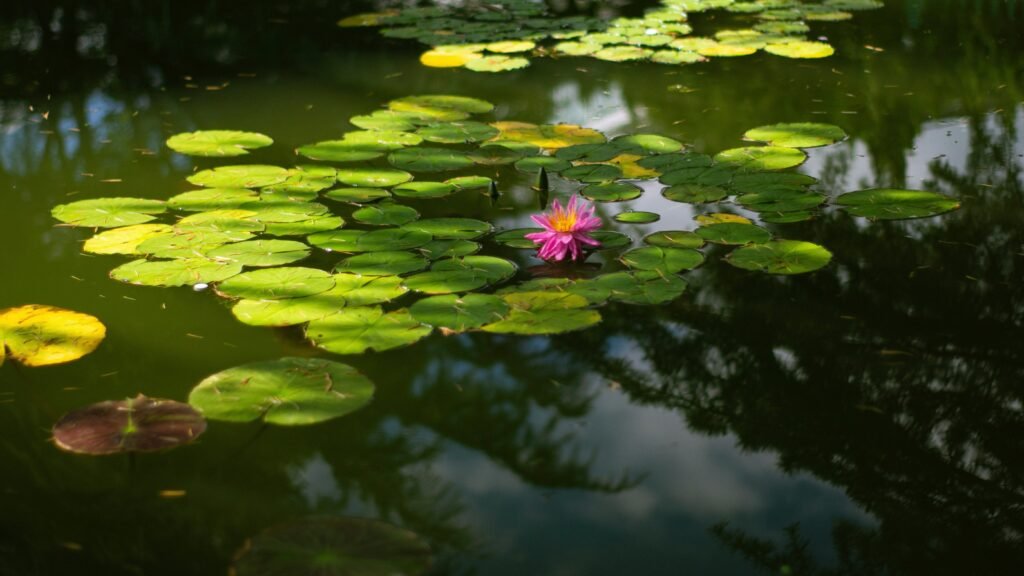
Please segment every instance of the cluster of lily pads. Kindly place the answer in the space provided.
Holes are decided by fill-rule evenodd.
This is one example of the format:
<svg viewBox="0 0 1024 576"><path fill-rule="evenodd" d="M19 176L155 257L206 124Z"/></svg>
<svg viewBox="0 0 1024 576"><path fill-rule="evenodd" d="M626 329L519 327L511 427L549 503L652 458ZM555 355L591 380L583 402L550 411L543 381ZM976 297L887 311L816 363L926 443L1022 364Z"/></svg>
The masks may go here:
<svg viewBox="0 0 1024 576"><path fill-rule="evenodd" d="M770 54L791 58L823 58L834 54L834 48L826 42L808 39L809 22L833 22L852 18L851 11L874 9L883 6L879 0L824 0L820 2L801 0L662 0L660 6L647 10L643 17L621 17L610 21L584 16L557 17L550 14L545 4L528 0L499 0L492 2L469 2L429 7L408 7L381 12L355 15L339 20L340 27L382 26L381 34L388 37L415 40L433 47L421 55L421 63L431 67L460 67L479 72L500 72L524 68L530 64L529 56L587 56L613 62L644 60L665 64L690 64L714 57L748 56L762 50ZM689 14L717 9L751 17L755 22L746 27L720 29L707 36L691 36L693 28L688 21Z"/></svg>

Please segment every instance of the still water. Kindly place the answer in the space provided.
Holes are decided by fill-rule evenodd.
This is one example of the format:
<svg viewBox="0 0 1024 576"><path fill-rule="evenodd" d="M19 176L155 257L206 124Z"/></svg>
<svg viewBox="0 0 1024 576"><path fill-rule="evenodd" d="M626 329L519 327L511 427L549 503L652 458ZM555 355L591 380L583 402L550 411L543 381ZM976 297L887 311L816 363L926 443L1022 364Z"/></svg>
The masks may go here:
<svg viewBox="0 0 1024 576"><path fill-rule="evenodd" d="M281 522L316 514L371 517L409 528L427 539L436 553L432 574L1013 574L1024 560L1024 180L1024 4L1018 1L886 0L885 7L840 24L811 28L837 48L833 58L804 61L759 55L686 66L539 58L527 69L497 75L422 67L416 43L382 39L372 30L337 29L336 19L374 7L362 4L158 2L115 10L104 4L5 6L0 24L0 307L43 302L96 315L109 334L98 351L72 364L30 370L7 361L0 371L0 574L224 574L245 539ZM174 154L162 142L176 132L224 127L273 135L275 146L251 154L252 162L292 166L294 148L351 130L347 120L403 95L457 93L494 102L496 119L584 124L612 136L640 131L664 134L711 153L737 146L748 128L776 122L811 121L841 125L850 139L811 151L800 171L817 177L829 195L878 185L935 191L961 199L961 210L934 218L876 223L832 209L805 223L765 226L828 247L834 261L813 274L785 278L753 274L721 264L722 247L711 247L706 265L687 274L688 292L668 306L610 306L598 327L554 337L436 334L405 349L335 358L355 366L378 384L374 403L350 416L315 426L291 428L214 422L196 445L139 458L72 456L53 447L49 430L62 413L90 403L139 394L181 400L202 377L239 364L288 356L325 356L295 330L247 327L230 316L227 303L209 293L130 286L106 277L123 258L81 253L88 230L55 227L50 208L82 197L129 196L164 199L191 188L183 177L214 163ZM526 226L536 202L526 176L501 183L506 194L496 206L475 192L433 202L424 214L483 217L507 228ZM696 207L666 201L650 181L644 196L623 206L662 214L654 225L609 224L635 238L657 230L692 229ZM575 10L603 16L640 13L642 6L586 5ZM526 252L506 252L525 269L539 263ZM717 16L693 17L697 31Z"/></svg>

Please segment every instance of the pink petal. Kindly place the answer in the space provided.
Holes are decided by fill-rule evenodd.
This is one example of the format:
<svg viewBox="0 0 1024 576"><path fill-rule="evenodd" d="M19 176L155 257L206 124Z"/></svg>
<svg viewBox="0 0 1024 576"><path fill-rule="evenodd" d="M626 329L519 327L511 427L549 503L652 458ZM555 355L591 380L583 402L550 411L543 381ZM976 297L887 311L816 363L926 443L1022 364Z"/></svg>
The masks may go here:
<svg viewBox="0 0 1024 576"><path fill-rule="evenodd" d="M547 215L544 214L540 215L532 215L531 218L536 224L550 231L553 231L553 227L551 224L550 219Z"/></svg>

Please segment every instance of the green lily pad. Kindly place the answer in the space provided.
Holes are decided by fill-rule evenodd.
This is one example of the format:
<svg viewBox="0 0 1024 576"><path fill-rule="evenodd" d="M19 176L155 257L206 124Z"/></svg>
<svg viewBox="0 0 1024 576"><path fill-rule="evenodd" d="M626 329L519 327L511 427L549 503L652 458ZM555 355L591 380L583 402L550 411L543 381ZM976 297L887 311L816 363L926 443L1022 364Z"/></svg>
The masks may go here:
<svg viewBox="0 0 1024 576"><path fill-rule="evenodd" d="M529 59L522 57L518 57L499 55L488 55L472 59L464 64L467 69L479 72L501 72L525 68L530 65Z"/></svg>
<svg viewBox="0 0 1024 576"><path fill-rule="evenodd" d="M415 114L406 113L389 110L378 110L368 115L361 115L352 117L349 121L354 125L360 128L367 130L406 131L413 130L420 121L421 117Z"/></svg>
<svg viewBox="0 0 1024 576"><path fill-rule="evenodd" d="M799 222L810 220L814 218L814 213L809 211L793 211L791 212L771 213L761 214L760 218L763 222L781 224Z"/></svg>
<svg viewBox="0 0 1024 576"><path fill-rule="evenodd" d="M499 132L496 128L484 123L472 121L451 122L431 124L418 129L416 133L424 139L431 142L452 144L481 142L496 136Z"/></svg>
<svg viewBox="0 0 1024 576"><path fill-rule="evenodd" d="M718 186L710 186L699 184L687 183L675 185L664 189L662 193L664 197L670 200L678 202L695 204L721 201L729 195L728 191Z"/></svg>
<svg viewBox="0 0 1024 576"><path fill-rule="evenodd" d="M140 254L138 246L150 238L173 234L173 228L165 224L139 224L130 226L109 229L99 233L88 239L83 246L83 252L95 254Z"/></svg>
<svg viewBox="0 0 1024 576"><path fill-rule="evenodd" d="M638 271L634 272L621 272L602 275L593 279L591 285L584 285L584 289L602 294L607 294L607 298L629 304L642 305L655 305L669 302L679 297L686 289L687 283L676 275L666 274L655 271Z"/></svg>
<svg viewBox="0 0 1024 576"><path fill-rule="evenodd" d="M95 316L47 305L24 305L0 310L0 365L2 365L8 349L13 359L26 366L33 367L60 364L76 360L96 349L106 336L106 328Z"/></svg>
<svg viewBox="0 0 1024 576"><path fill-rule="evenodd" d="M388 161L394 166L403 170L431 172L457 170L474 165L473 159L464 153L450 149L427 147L401 149L391 153L388 157Z"/></svg>
<svg viewBox="0 0 1024 576"><path fill-rule="evenodd" d="M736 201L746 209L757 212L770 213L779 213L810 210L824 203L826 199L824 195L799 191L792 191L780 189L757 193L745 194L738 197Z"/></svg>
<svg viewBox="0 0 1024 576"><path fill-rule="evenodd" d="M775 146L731 148L714 156L715 162L732 166L742 171L780 170L797 166L803 163L806 159L806 154L800 149Z"/></svg>
<svg viewBox="0 0 1024 576"><path fill-rule="evenodd" d="M361 142L345 140L328 140L302 146L295 151L300 155L314 160L340 162L352 162L368 160L380 157L387 153L391 148Z"/></svg>
<svg viewBox="0 0 1024 576"><path fill-rule="evenodd" d="M777 146L796 148L806 148L824 146L844 140L847 136L845 132L837 126L819 123L782 123L755 128L747 131L744 135L745 140L762 141Z"/></svg>
<svg viewBox="0 0 1024 576"><path fill-rule="evenodd" d="M596 249L603 250L616 249L628 246L632 243L632 239L628 236L619 232L604 230L597 230L590 233L591 237L601 243Z"/></svg>
<svg viewBox="0 0 1024 576"><path fill-rule="evenodd" d="M387 198L392 195L388 190L381 188L359 187L355 188L340 188L329 191L323 195L329 199L341 202L355 203L360 204L372 202L383 198Z"/></svg>
<svg viewBox="0 0 1024 576"><path fill-rule="evenodd" d="M400 251L381 251L367 253L349 257L338 264L335 271L370 276L387 276L404 274L426 269L430 262L425 257L410 252Z"/></svg>
<svg viewBox="0 0 1024 576"><path fill-rule="evenodd" d="M223 245L206 252L206 256L215 260L256 267L279 266L301 260L309 256L310 252L309 247L301 242L286 240L265 240L261 239Z"/></svg>
<svg viewBox="0 0 1024 576"><path fill-rule="evenodd" d="M803 192L807 191L807 187L816 183L818 179L805 174L789 172L754 172L750 173L742 173L735 175L730 184L731 188L740 193L760 193L770 191L790 191Z"/></svg>
<svg viewBox="0 0 1024 576"><path fill-rule="evenodd" d="M170 198L167 202L168 206L177 210L198 212L214 210L225 210L236 209L245 204L260 200L256 191L244 188L205 188L179 194Z"/></svg>
<svg viewBox="0 0 1024 576"><path fill-rule="evenodd" d="M568 161L556 157L548 156L529 156L521 159L515 162L515 168L521 172L532 173L536 173L542 168L551 173L557 173L571 168L572 164Z"/></svg>
<svg viewBox="0 0 1024 576"><path fill-rule="evenodd" d="M243 205L238 209L252 211L251 215L245 218L262 223L280 223L301 222L325 215L329 212L328 208L322 204L314 202L299 202L289 201L285 199L273 200L268 199Z"/></svg>
<svg viewBox="0 0 1024 576"><path fill-rule="evenodd" d="M591 54L592 57L602 60L614 62L634 61L646 59L652 55L653 51L649 49L631 46L616 46L612 47L606 47Z"/></svg>
<svg viewBox="0 0 1024 576"><path fill-rule="evenodd" d="M154 214L159 214L166 211L166 205L163 201L137 198L99 198L80 201L59 205L52 209L51 215L58 220L67 224L74 226L101 228L111 228L148 222L155 218Z"/></svg>
<svg viewBox="0 0 1024 576"><path fill-rule="evenodd" d="M217 210L192 214L178 221L175 225L175 231L179 233L200 232L214 232L232 235L239 235L239 239L247 239L250 234L261 232L265 230L265 224L252 218L257 212L239 209L237 210Z"/></svg>
<svg viewBox="0 0 1024 576"><path fill-rule="evenodd" d="M307 201L315 198L317 192L329 188L335 184L337 172L335 168L329 166L309 165L304 165L289 170L289 176L285 181L274 185L263 187L261 191L261 198L265 200L279 198L285 198L295 201Z"/></svg>
<svg viewBox="0 0 1024 576"><path fill-rule="evenodd" d="M536 243L532 240L525 238L527 234L542 232L542 228L522 228L503 231L493 236L492 240L497 243L509 247L521 249L535 249Z"/></svg>
<svg viewBox="0 0 1024 576"><path fill-rule="evenodd" d="M371 146L383 150L395 150L409 146L415 146L423 142L423 138L419 134L400 131L365 130L361 131L348 132L344 135L343 140L357 145Z"/></svg>
<svg viewBox="0 0 1024 576"><path fill-rule="evenodd" d="M683 144L675 139L655 134L634 134L616 137L611 142L622 149L645 154L660 154L677 152L683 149Z"/></svg>
<svg viewBox="0 0 1024 576"><path fill-rule="evenodd" d="M510 309L508 315L502 319L482 327L484 331L496 333L508 333L528 335L557 334L587 328L600 322L601 318L599 311L586 308L589 304L588 300L576 294L542 291L509 293L501 296Z"/></svg>
<svg viewBox="0 0 1024 576"><path fill-rule="evenodd" d="M405 279L404 284L408 289L427 294L448 294L472 291L481 288L489 283L488 278L482 274L477 273L470 270L443 270L441 271L430 271L412 275Z"/></svg>
<svg viewBox="0 0 1024 576"><path fill-rule="evenodd" d="M834 202L843 207L852 214L878 220L892 220L928 217L958 209L961 205L958 200L941 194L925 191L894 189L868 189L839 195Z"/></svg>
<svg viewBox="0 0 1024 576"><path fill-rule="evenodd" d="M342 227L344 223L343 219L337 216L325 215L297 222L271 223L266 223L265 234L273 236L303 236L324 231L334 230Z"/></svg>
<svg viewBox="0 0 1024 576"><path fill-rule="evenodd" d="M187 180L194 185L212 188L257 188L279 184L285 182L290 175L289 171L282 167L266 165L232 165L218 167L198 172L188 177Z"/></svg>
<svg viewBox="0 0 1024 576"><path fill-rule="evenodd" d="M219 284L217 288L218 293L228 297L251 299L264 299L268 300L308 296L329 290L335 286L334 278L328 273L319 269L300 267L279 267L276 268L256 270L237 275Z"/></svg>
<svg viewBox="0 0 1024 576"><path fill-rule="evenodd" d="M425 298L418 301L410 307L410 313L416 320L435 327L457 332L461 332L479 327L499 319L505 315L509 309L505 301L496 296L480 294L468 294L463 296L451 295L442 295Z"/></svg>
<svg viewBox="0 0 1024 576"><path fill-rule="evenodd" d="M591 184L585 187L580 193L589 199L600 202L618 202L636 199L642 195L643 190L637 186L633 184L622 182L614 182L610 183Z"/></svg>
<svg viewBox="0 0 1024 576"><path fill-rule="evenodd" d="M727 245L739 245L768 242L771 238L771 233L767 230L752 224L743 223L723 222L701 226L695 233L709 242Z"/></svg>
<svg viewBox="0 0 1024 576"><path fill-rule="evenodd" d="M493 165L503 165L512 163L520 159L529 154L534 154L539 150L531 145L528 150L524 150L511 146L507 146L489 142L481 145L478 149L467 152L467 155L477 164L492 166Z"/></svg>
<svg viewBox="0 0 1024 576"><path fill-rule="evenodd" d="M751 245L736 249L725 258L727 262L739 268L773 274L789 275L807 273L823 268L830 262L832 254L822 246L808 242L787 240L777 240L768 243Z"/></svg>
<svg viewBox="0 0 1024 576"><path fill-rule="evenodd" d="M261 420L269 424L289 426L315 424L346 415L363 407L371 401L374 391L373 383L351 366L337 362L314 358L287 357L274 360L250 363L225 370L207 377L190 392L188 402L210 420L241 422Z"/></svg>
<svg viewBox="0 0 1024 576"><path fill-rule="evenodd" d="M452 184L440 182L433 182L413 181L397 186L391 191L395 196L422 199L429 199L445 197L450 195L457 191L457 187Z"/></svg>
<svg viewBox="0 0 1024 576"><path fill-rule="evenodd" d="M399 226L413 221L419 218L419 212L410 207L390 202L383 202L363 207L353 212L352 216L355 220L364 224L375 225L384 225Z"/></svg>
<svg viewBox="0 0 1024 576"><path fill-rule="evenodd" d="M494 109L494 105L484 100L469 97L452 95L419 95L406 97L391 101L388 105L392 110L407 111L418 113L424 108L438 110L453 110L473 114L487 113Z"/></svg>
<svg viewBox="0 0 1024 576"><path fill-rule="evenodd" d="M463 257L439 260L434 263L431 269L433 271L468 271L484 277L491 283L499 282L514 276L518 267L512 262L503 258L481 255L472 255Z"/></svg>
<svg viewBox="0 0 1024 576"><path fill-rule="evenodd" d="M56 446L63 450L79 454L94 455L163 451L192 442L206 431L206 420L189 405L171 400L150 398L140 395L134 399L101 402L73 410L60 418L53 428L53 439Z"/></svg>
<svg viewBox="0 0 1024 576"><path fill-rule="evenodd" d="M691 231L659 231L651 234L643 238L644 243L654 246L680 248L701 248L705 243L705 239Z"/></svg>
<svg viewBox="0 0 1024 576"><path fill-rule="evenodd" d="M395 186L412 180L413 175L405 171L385 168L347 168L338 170L337 177L339 182L357 187L376 188L383 188Z"/></svg>
<svg viewBox="0 0 1024 576"><path fill-rule="evenodd" d="M572 167L561 172L560 175L564 178L575 180L586 183L593 183L608 182L622 177L622 169L617 166L609 164L585 164Z"/></svg>
<svg viewBox="0 0 1024 576"><path fill-rule="evenodd" d="M302 519L273 527L248 541L237 555L230 572L234 576L307 575L328 576L416 576L424 574L431 565L431 552L429 546L413 532L376 520L330 516L322 516Z"/></svg>
<svg viewBox="0 0 1024 576"><path fill-rule="evenodd" d="M170 287L216 282L228 279L242 272L243 265L229 262L220 262L203 258L186 258L166 261L157 260L153 261L142 259L132 261L117 267L110 272L110 277L115 280L138 285Z"/></svg>
<svg viewBox="0 0 1024 576"><path fill-rule="evenodd" d="M460 190L480 189L489 187L493 180L491 178L484 176L463 176L446 180L444 183L455 187Z"/></svg>
<svg viewBox="0 0 1024 576"><path fill-rule="evenodd" d="M224 130L205 130L186 133L182 133L172 136L166 141L166 145L177 152L188 155L212 157L229 157L247 154L250 149L257 149L271 145L274 141L269 137L260 133Z"/></svg>
<svg viewBox="0 0 1024 576"><path fill-rule="evenodd" d="M252 233L228 233L212 231L187 231L161 234L147 238L138 244L135 251L140 254L145 254L162 259L197 258L205 258L206 252L222 245L234 242L247 240L252 237Z"/></svg>
<svg viewBox="0 0 1024 576"><path fill-rule="evenodd" d="M346 307L335 314L310 322L306 330L306 335L316 346L337 354L360 354L369 350L382 351L411 344L430 334L433 329L417 321L404 309L386 313L378 306Z"/></svg>
<svg viewBox="0 0 1024 576"><path fill-rule="evenodd" d="M460 240L434 240L425 245L421 246L419 249L426 257L432 260L469 255L477 253L481 248L481 244L467 240Z"/></svg>
<svg viewBox="0 0 1024 576"><path fill-rule="evenodd" d="M685 270L693 269L703 263L704 257L700 252L691 249L675 248L665 248L654 246L649 246L626 251L619 260L632 269L658 271L663 273L670 274Z"/></svg>
<svg viewBox="0 0 1024 576"><path fill-rule="evenodd" d="M427 233L437 239L461 239L470 240L478 238L490 232L493 228L489 223L475 219L465 218L430 218L416 221L405 225L404 229Z"/></svg>
<svg viewBox="0 0 1024 576"><path fill-rule="evenodd" d="M238 320L247 325L280 327L298 325L333 314L345 306L347 302L343 297L334 293L333 289L326 292L305 297L274 300L257 300L243 299L236 302L231 311Z"/></svg>
<svg viewBox="0 0 1024 576"><path fill-rule="evenodd" d="M614 218L617 222L636 224L643 224L657 222L661 218L657 213L642 211L629 211L619 213L614 216Z"/></svg>

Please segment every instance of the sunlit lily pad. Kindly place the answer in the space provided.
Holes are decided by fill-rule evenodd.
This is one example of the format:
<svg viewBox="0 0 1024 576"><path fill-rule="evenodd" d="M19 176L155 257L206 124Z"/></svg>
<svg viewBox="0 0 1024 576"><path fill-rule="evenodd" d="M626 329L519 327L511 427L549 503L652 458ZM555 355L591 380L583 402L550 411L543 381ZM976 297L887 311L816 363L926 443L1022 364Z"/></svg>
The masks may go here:
<svg viewBox="0 0 1024 576"><path fill-rule="evenodd" d="M456 240L434 240L422 246L418 249L428 258L434 260L445 258L462 256L474 254L480 250L481 246L479 243L467 240L454 239Z"/></svg>
<svg viewBox="0 0 1024 576"><path fill-rule="evenodd" d="M454 95L418 95L406 97L391 101L388 105L392 110L405 111L420 113L425 109L442 110L451 110L474 114L479 114L489 112L495 108L493 104L483 100L469 97Z"/></svg>
<svg viewBox="0 0 1024 576"><path fill-rule="evenodd" d="M305 335L319 347L338 354L360 354L369 350L382 351L411 344L430 334L433 329L417 321L404 309L386 313L378 306L346 307L335 314L310 322Z"/></svg>
<svg viewBox="0 0 1024 576"><path fill-rule="evenodd" d="M397 150L404 147L411 146L415 146L422 143L423 139L419 134L400 131L376 130L359 131L349 132L344 135L344 141L359 145L370 146L376 147L385 150Z"/></svg>
<svg viewBox="0 0 1024 576"><path fill-rule="evenodd" d="M198 172L186 178L190 183L201 186L213 188L257 188L279 184L287 180L290 175L289 171L282 167L266 165L234 165L230 166L223 166Z"/></svg>
<svg viewBox="0 0 1024 576"><path fill-rule="evenodd" d="M703 255L696 250L679 248L665 248L654 246L648 246L631 250L621 255L620 261L632 269L658 271L669 274L685 270L693 269L703 263L704 259Z"/></svg>
<svg viewBox="0 0 1024 576"><path fill-rule="evenodd" d="M704 245L705 241L702 237L691 231L659 231L651 234L643 238L644 243L652 246L682 248L699 248Z"/></svg>
<svg viewBox="0 0 1024 576"><path fill-rule="evenodd" d="M139 254L138 248L140 244L151 238L172 233L173 228L165 224L137 224L103 231L86 240L83 246L83 251L95 254Z"/></svg>
<svg viewBox="0 0 1024 576"><path fill-rule="evenodd" d="M393 202L382 202L380 203L363 207L353 212L352 216L355 220L364 224L384 226L383 225L399 226L413 221L419 218L419 212L408 206L401 205Z"/></svg>
<svg viewBox="0 0 1024 576"><path fill-rule="evenodd" d="M397 186L391 190L395 196L422 199L441 198L452 194L457 191L457 187L453 184L442 182L413 181Z"/></svg>
<svg viewBox="0 0 1024 576"><path fill-rule="evenodd" d="M278 184L268 186L261 188L261 200L286 198L294 201L303 200L307 201L316 198L316 193L332 186L336 183L336 169L330 166L316 165L303 165L289 170L289 176L285 181Z"/></svg>
<svg viewBox="0 0 1024 576"><path fill-rule="evenodd" d="M487 55L479 58L469 60L465 65L467 69L479 72L502 72L520 69L524 68L530 65L529 59L523 57L519 57L500 55Z"/></svg>
<svg viewBox="0 0 1024 576"><path fill-rule="evenodd" d="M769 44L763 49L768 53L789 58L802 59L813 59L824 58L833 55L835 50L832 46L824 42L810 41L793 41L793 42L778 44Z"/></svg>
<svg viewBox="0 0 1024 576"><path fill-rule="evenodd" d="M743 171L780 170L797 166L803 163L806 159L806 154L800 149L775 146L755 146L730 149L715 155L714 160L719 163L733 166Z"/></svg>
<svg viewBox="0 0 1024 576"><path fill-rule="evenodd" d="M491 231L492 227L489 223L479 220L468 218L430 218L416 221L405 225L403 229L418 231L426 233L437 239L458 239L473 240Z"/></svg>
<svg viewBox="0 0 1024 576"><path fill-rule="evenodd" d="M534 42L526 40L514 40L510 41L505 41L493 42L486 45L486 50L490 52L501 53L517 53L531 51L537 46Z"/></svg>
<svg viewBox="0 0 1024 576"><path fill-rule="evenodd" d="M243 267L240 263L222 262L204 258L185 258L173 260L157 260L151 261L143 259L135 260L114 268L110 273L110 277L116 280L138 285L168 287L203 284L225 280L242 272Z"/></svg>
<svg viewBox="0 0 1024 576"><path fill-rule="evenodd" d="M587 308L588 300L575 294L543 291L507 293L501 296L509 308L509 313L505 318L482 327L484 331L499 333L510 333L528 335L553 334L579 330L599 323L601 319L599 312Z"/></svg>
<svg viewBox="0 0 1024 576"><path fill-rule="evenodd" d="M0 310L0 364L2 366L7 350L13 359L26 366L44 366L64 363L76 360L96 349L106 335L106 327L94 316L48 305L25 305Z"/></svg>
<svg viewBox="0 0 1024 576"><path fill-rule="evenodd" d="M607 230L596 230L590 234L592 238L600 242L598 249L602 250L622 248L628 246L632 243L632 239L628 236L619 232Z"/></svg>
<svg viewBox="0 0 1024 576"><path fill-rule="evenodd" d="M176 259L181 258L205 258L206 252L222 245L251 238L252 234L247 232L239 233L229 233L213 231L192 231L176 232L159 234L145 239L136 246L135 252L139 254L145 254L158 258Z"/></svg>
<svg viewBox="0 0 1024 576"><path fill-rule="evenodd" d="M460 190L469 190L474 189L487 188L494 181L490 178L485 176L463 176L446 180L444 183L454 186Z"/></svg>
<svg viewBox="0 0 1024 576"><path fill-rule="evenodd" d="M771 233L765 229L749 223L739 223L725 222L706 225L697 229L695 233L709 242L728 245L740 245L754 243L763 243L771 240Z"/></svg>
<svg viewBox="0 0 1024 576"><path fill-rule="evenodd" d="M338 170L337 178L339 182L357 187L382 188L394 186L410 181L414 177L410 173L400 170L384 168L347 168Z"/></svg>
<svg viewBox="0 0 1024 576"><path fill-rule="evenodd" d="M309 247L301 242L286 240L266 240L260 239L223 245L206 252L206 256L216 260L240 264L244 266L262 267L271 266L280 266L301 260L309 256L310 252Z"/></svg>
<svg viewBox="0 0 1024 576"><path fill-rule="evenodd" d="M538 125L520 122L503 121L491 124L500 130L500 139L528 143L546 149L557 149L577 144L600 143L606 140L605 136L599 131L570 124Z"/></svg>
<svg viewBox="0 0 1024 576"><path fill-rule="evenodd" d="M675 139L655 134L632 134L614 138L611 143L625 150L636 150L641 151L646 154L657 154L677 152L683 148L683 144Z"/></svg>
<svg viewBox="0 0 1024 576"><path fill-rule="evenodd" d="M336 268L337 271L370 276L385 276L405 274L425 269L430 262L424 257L407 251L379 251L352 256L340 262Z"/></svg>
<svg viewBox="0 0 1024 576"><path fill-rule="evenodd" d="M618 202L632 200L641 196L643 190L637 186L626 182L615 182L611 183L603 183L587 185L580 193L589 199L600 202Z"/></svg>
<svg viewBox="0 0 1024 576"><path fill-rule="evenodd" d="M417 321L439 328L460 332L479 327L502 318L508 311L508 305L500 297L484 294L468 294L463 296L451 295L442 295L425 298L418 301L409 308L410 312Z"/></svg>
<svg viewBox="0 0 1024 576"><path fill-rule="evenodd" d="M424 272L410 276L404 280L404 285L411 290L427 294L447 294L469 292L486 286L489 282L488 276L469 270L443 270Z"/></svg>
<svg viewBox="0 0 1024 576"><path fill-rule="evenodd" d="M59 448L74 453L92 455L105 455L134 452L157 452L190 443L200 436L206 429L206 419L189 405L171 400L150 398L140 395L134 399L101 402L71 411L63 416L53 427L53 441Z"/></svg>
<svg viewBox="0 0 1024 576"><path fill-rule="evenodd" d="M418 116L414 114L392 111L394 110L379 110L367 115L361 115L350 118L350 122L357 127L367 130L376 130L407 131L415 129L420 120Z"/></svg>
<svg viewBox="0 0 1024 576"><path fill-rule="evenodd" d="M686 289L687 283L676 275L666 274L656 271L638 271L607 274L594 278L592 284L583 286L589 291L595 291L599 293L607 293L608 298L625 303L641 305L653 305L662 304L673 300L680 296Z"/></svg>
<svg viewBox="0 0 1024 576"><path fill-rule="evenodd" d="M265 229L265 224L254 219L257 213L253 211L239 209L235 210L216 210L205 212L200 212L184 217L175 224L175 231L179 233L212 232L227 234L237 234L239 239L246 239L249 234L261 232Z"/></svg>
<svg viewBox="0 0 1024 576"><path fill-rule="evenodd" d="M684 183L675 185L667 188L662 191L663 196L672 201L697 204L701 203L716 202L722 200L728 196L728 191L718 186L710 186L699 184Z"/></svg>
<svg viewBox="0 0 1024 576"><path fill-rule="evenodd" d="M877 220L892 220L918 218L933 216L954 210L960 207L960 202L953 198L937 193L925 191L894 189L869 189L843 194L836 198L835 203L843 207L852 214Z"/></svg>
<svg viewBox="0 0 1024 576"><path fill-rule="evenodd" d="M382 188L358 187L356 188L341 188L328 191L324 195L325 197L336 201L362 204L390 197L391 193L387 190Z"/></svg>
<svg viewBox="0 0 1024 576"><path fill-rule="evenodd" d="M517 266L512 262L500 257L481 255L472 255L463 257L446 259L436 261L432 267L431 271L466 271L482 276L492 283L498 282L512 277L517 272Z"/></svg>
<svg viewBox="0 0 1024 576"><path fill-rule="evenodd" d="M726 256L726 261L739 268L772 274L789 275L811 272L827 266L833 255L822 246L808 242L787 240L777 240L771 242L741 247Z"/></svg>
<svg viewBox="0 0 1024 576"><path fill-rule="evenodd" d="M374 159L382 156L389 151L390 147L377 146L363 142L359 142L344 140L330 140L302 146L295 151L300 155L314 160L340 162L353 162Z"/></svg>
<svg viewBox="0 0 1024 576"><path fill-rule="evenodd" d="M585 164L572 167L561 172L560 175L564 178L575 180L586 183L596 183L609 182L622 177L622 169L618 166L610 164Z"/></svg>
<svg viewBox="0 0 1024 576"><path fill-rule="evenodd" d="M329 273L319 269L300 267L279 267L270 269L256 270L237 275L219 284L217 288L218 293L228 297L252 299L274 299L302 297L324 292L334 287L334 279Z"/></svg>
<svg viewBox="0 0 1024 576"><path fill-rule="evenodd" d="M344 223L343 219L337 216L329 215L324 215L313 218L296 222L274 222L266 224L265 234L273 236L303 236L323 231L333 230L342 227Z"/></svg>
<svg viewBox="0 0 1024 576"><path fill-rule="evenodd" d="M461 152L449 149L428 147L417 147L398 150L388 155L388 161L396 167L404 170L434 172L456 170L472 166L474 162L469 156Z"/></svg>
<svg viewBox="0 0 1024 576"><path fill-rule="evenodd" d="M746 217L735 214L725 213L709 213L707 214L701 214L696 216L695 219L698 223L704 226L721 223L737 223L752 224L752 221Z"/></svg>
<svg viewBox="0 0 1024 576"><path fill-rule="evenodd" d="M619 222L634 224L643 224L657 222L661 218L657 213L644 211L629 211L619 213L614 216L614 219Z"/></svg>
<svg viewBox="0 0 1024 576"><path fill-rule="evenodd" d="M230 572L234 576L312 575L321 576L422 576L431 565L431 551L429 546L413 532L377 520L332 516L321 516L302 519L273 527L249 540L237 555Z"/></svg>
<svg viewBox="0 0 1024 576"><path fill-rule="evenodd" d="M180 153L194 156L223 157L237 156L247 154L250 149L257 149L271 145L274 141L269 137L260 133L224 130L204 130L192 132L177 134L169 138L166 142L167 147Z"/></svg>
<svg viewBox="0 0 1024 576"><path fill-rule="evenodd" d="M225 370L205 378L189 394L189 404L199 410L207 419L234 422L261 420L269 424L282 425L301 425L314 424L349 414L371 402L374 391L374 384L352 367L341 363L321 359L284 357L276 360L250 363Z"/></svg>
<svg viewBox="0 0 1024 576"><path fill-rule="evenodd" d="M179 210L199 212L203 211L236 209L245 204L259 200L259 196L256 191L244 188L205 188L182 193L172 197L167 202L168 207Z"/></svg>
<svg viewBox="0 0 1024 576"><path fill-rule="evenodd" d="M449 52L437 50L430 50L420 54L420 63L427 67L440 68L451 68L462 67L472 60L483 57L483 55L477 52Z"/></svg>
<svg viewBox="0 0 1024 576"><path fill-rule="evenodd" d="M845 139L847 135L842 129L835 125L816 123L784 123L759 127L749 130L743 135L746 140L761 141L777 146L796 148L806 148L830 145Z"/></svg>
<svg viewBox="0 0 1024 576"><path fill-rule="evenodd" d="M166 212L166 205L163 201L137 198L100 198L80 201L59 205L52 209L51 215L58 220L67 224L74 226L101 228L110 228L144 223L153 220L156 214Z"/></svg>
<svg viewBox="0 0 1024 576"><path fill-rule="evenodd" d="M604 48L593 53L591 56L598 59L613 62L619 62L641 60L648 58L653 54L653 50L632 46L613 46Z"/></svg>
<svg viewBox="0 0 1024 576"><path fill-rule="evenodd" d="M499 131L495 128L485 123L470 121L463 121L459 122L453 122L432 124L419 129L416 133L426 140L431 142L455 144L480 142L494 137Z"/></svg>

